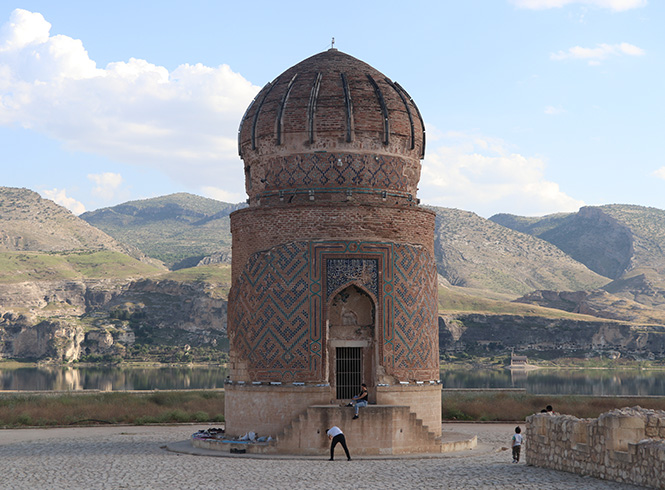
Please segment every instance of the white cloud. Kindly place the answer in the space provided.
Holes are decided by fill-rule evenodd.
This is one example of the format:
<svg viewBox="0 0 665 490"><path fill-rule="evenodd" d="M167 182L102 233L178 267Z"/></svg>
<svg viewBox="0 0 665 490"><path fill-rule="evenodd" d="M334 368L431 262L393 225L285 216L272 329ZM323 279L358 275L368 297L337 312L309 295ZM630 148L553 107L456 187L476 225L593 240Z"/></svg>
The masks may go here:
<svg viewBox="0 0 665 490"><path fill-rule="evenodd" d="M642 56L646 53L643 49L628 43L619 43L618 48L621 54L625 54L631 56Z"/></svg>
<svg viewBox="0 0 665 490"><path fill-rule="evenodd" d="M259 89L227 66L181 65L171 72L164 68L139 59L110 63L101 70L90 58L81 41L62 35L50 36L50 25L41 14L18 9L12 11L9 21L0 27L0 125L12 126L17 125L36 131L63 142L68 149L102 155L115 161L158 169L186 187L199 187L201 183L218 182L229 190L244 188L243 166L237 154L237 125L245 110Z"/></svg>
<svg viewBox="0 0 665 490"><path fill-rule="evenodd" d="M665 166L654 171L653 174L655 176L658 178L665 180Z"/></svg>
<svg viewBox="0 0 665 490"><path fill-rule="evenodd" d="M65 189L59 189L55 188L53 189L40 191L44 198L52 200L58 204L70 210L73 214L78 215L82 214L86 211L85 206L80 202L74 199L67 196Z"/></svg>
<svg viewBox="0 0 665 490"><path fill-rule="evenodd" d="M570 48L566 51L559 51L550 55L550 59L557 61L569 59L574 59L587 60L590 65L598 65L601 61L613 56L620 56L624 55L631 56L643 56L645 53L643 49L628 43L611 44L599 44L594 48L585 48L578 46Z"/></svg>
<svg viewBox="0 0 665 490"><path fill-rule="evenodd" d="M560 8L568 5L577 4L588 5L602 8L606 8L618 12L643 7L647 5L647 0L511 0L511 3L520 8L539 10L554 8Z"/></svg>
<svg viewBox="0 0 665 490"><path fill-rule="evenodd" d="M501 140L491 139L460 133L450 133L440 140L440 145L430 149L423 163L419 195L423 203L433 205L471 210L485 217L501 212L523 215L537 215L578 210L584 203L565 194L556 183L546 180L544 176L545 163L540 158L526 157L509 150Z"/></svg>
<svg viewBox="0 0 665 490"><path fill-rule="evenodd" d="M20 49L32 44L42 44L48 42L51 24L47 22L41 14L35 13L34 14L22 9L16 9L12 13L8 22L0 27L0 51L7 51Z"/></svg>
<svg viewBox="0 0 665 490"><path fill-rule="evenodd" d="M92 191L92 194L105 200L109 200L113 199L118 189L124 180L120 174L110 172L106 172L101 174L88 174L88 178L96 184Z"/></svg>
<svg viewBox="0 0 665 490"><path fill-rule="evenodd" d="M244 187L242 187L243 191L241 192L230 192L227 190L216 187L210 186L203 186L199 189L203 196L225 202L232 202L230 203L240 202L245 200L246 196L244 192Z"/></svg>
<svg viewBox="0 0 665 490"><path fill-rule="evenodd" d="M561 106L547 106L543 112L547 115L558 115L562 114L566 112Z"/></svg>

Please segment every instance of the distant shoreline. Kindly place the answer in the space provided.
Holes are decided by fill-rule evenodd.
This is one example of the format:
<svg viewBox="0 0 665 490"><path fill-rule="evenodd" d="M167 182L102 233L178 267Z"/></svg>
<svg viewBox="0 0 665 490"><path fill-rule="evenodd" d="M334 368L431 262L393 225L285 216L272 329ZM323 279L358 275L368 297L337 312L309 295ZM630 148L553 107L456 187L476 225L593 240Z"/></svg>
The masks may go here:
<svg viewBox="0 0 665 490"><path fill-rule="evenodd" d="M590 365L568 364L545 365L533 364L529 364L522 366L517 366L493 364L484 362L450 362L442 361L440 364L440 370L458 370L462 371L479 369L494 370L500 371L505 369L518 372L520 371L549 370L590 370L627 371L631 370L638 371L665 371L665 365L644 365L639 361L625 363L614 365L598 366Z"/></svg>

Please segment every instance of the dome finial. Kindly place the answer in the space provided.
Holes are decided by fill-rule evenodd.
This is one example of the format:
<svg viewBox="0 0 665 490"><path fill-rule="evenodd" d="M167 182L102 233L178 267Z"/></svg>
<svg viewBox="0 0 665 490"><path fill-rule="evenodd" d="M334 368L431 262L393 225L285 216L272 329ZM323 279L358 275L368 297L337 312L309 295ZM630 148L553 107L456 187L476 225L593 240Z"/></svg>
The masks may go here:
<svg viewBox="0 0 665 490"><path fill-rule="evenodd" d="M335 38L333 37L332 36L331 46L330 50L336 50L336 48L334 46L335 42Z"/></svg>

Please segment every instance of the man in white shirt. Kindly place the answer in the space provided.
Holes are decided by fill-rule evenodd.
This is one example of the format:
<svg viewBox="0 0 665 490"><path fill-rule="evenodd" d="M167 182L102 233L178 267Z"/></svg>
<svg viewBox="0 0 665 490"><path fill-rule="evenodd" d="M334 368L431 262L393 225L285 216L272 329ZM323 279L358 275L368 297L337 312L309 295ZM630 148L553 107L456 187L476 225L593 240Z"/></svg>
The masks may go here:
<svg viewBox="0 0 665 490"><path fill-rule="evenodd" d="M336 426L334 426L327 430L328 437L331 441L330 452L330 461L334 461L334 447L340 442L346 454L348 460L350 461L351 459L344 435L341 429Z"/></svg>

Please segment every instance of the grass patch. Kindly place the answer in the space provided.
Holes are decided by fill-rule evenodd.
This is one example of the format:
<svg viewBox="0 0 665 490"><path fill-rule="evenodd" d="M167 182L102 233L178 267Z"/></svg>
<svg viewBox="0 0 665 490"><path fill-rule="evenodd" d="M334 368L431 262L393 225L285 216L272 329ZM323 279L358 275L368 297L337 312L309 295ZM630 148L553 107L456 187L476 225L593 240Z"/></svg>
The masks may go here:
<svg viewBox="0 0 665 490"><path fill-rule="evenodd" d="M552 405L557 412L582 418L595 418L603 413L616 408L631 407L638 405L643 408L658 410L665 410L665 397L604 397L565 395L538 395L507 393L489 393L477 392L469 393L444 391L442 397L442 416L444 420L457 421L521 421L530 415L539 412L548 405Z"/></svg>
<svg viewBox="0 0 665 490"><path fill-rule="evenodd" d="M213 298L227 298L231 285L231 264L212 264L208 265L187 268L165 273L158 278L164 280L171 280L186 283L206 283L215 286L209 293Z"/></svg>
<svg viewBox="0 0 665 490"><path fill-rule="evenodd" d="M508 297L497 296L493 298L485 291L468 288L444 287L439 286L438 291L438 309L439 315L472 314L505 315L530 316L536 316L548 318L560 318L565 319L588 320L593 317L535 305L511 302L518 296Z"/></svg>
<svg viewBox="0 0 665 490"><path fill-rule="evenodd" d="M0 283L13 283L35 281L72 280L91 278L118 279L123 279L136 276L149 277L161 272L159 269L142 263L124 254L112 251L104 250L98 251L63 252L0 252Z"/></svg>
<svg viewBox="0 0 665 490"><path fill-rule="evenodd" d="M133 425L188 423L220 423L224 421L224 391L210 390L192 391L184 390L152 393L135 393L127 392L23 395L14 393L0 395L0 427L7 428L34 426L48 427L57 426L81 426L123 424ZM665 410L665 397L602 397L563 395L549 396L518 393L444 392L442 396L442 417L444 421L523 421L528 416L541 411L546 405L551 404L558 413L573 415L580 418L594 418L605 412L617 408L640 406L648 409Z"/></svg>
<svg viewBox="0 0 665 490"><path fill-rule="evenodd" d="M10 394L0 396L0 426L5 428L27 426L60 426L122 424L137 425L179 423L220 422L224 420L224 393L220 391L188 391L153 392L152 394L127 392L64 394L48 394L32 395Z"/></svg>
<svg viewBox="0 0 665 490"><path fill-rule="evenodd" d="M231 264L213 264L210 265L181 269L163 274L160 278L162 279L173 280L181 282L201 282L231 284Z"/></svg>

